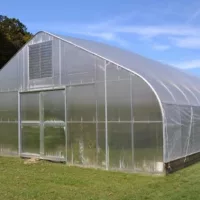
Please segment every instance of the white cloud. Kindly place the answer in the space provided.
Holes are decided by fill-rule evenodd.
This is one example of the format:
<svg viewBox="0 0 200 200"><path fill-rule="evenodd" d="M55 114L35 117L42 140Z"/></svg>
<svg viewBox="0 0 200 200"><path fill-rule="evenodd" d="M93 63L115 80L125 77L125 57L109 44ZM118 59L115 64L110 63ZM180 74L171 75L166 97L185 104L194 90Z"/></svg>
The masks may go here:
<svg viewBox="0 0 200 200"><path fill-rule="evenodd" d="M108 41L113 41L117 43L121 46L126 47L128 47L129 43L127 41L113 33L107 32L100 32L84 31L70 31L68 32L67 30L65 31L71 34L73 34L88 36L98 38Z"/></svg>
<svg viewBox="0 0 200 200"><path fill-rule="evenodd" d="M170 46L168 45L155 44L151 47L154 49L160 51L164 51L170 49Z"/></svg>
<svg viewBox="0 0 200 200"><path fill-rule="evenodd" d="M130 25L126 26L112 26L107 29L107 31L111 31L117 33L131 33L141 35L143 36L154 37L162 35L175 36L198 36L200 33L200 28L198 28L190 26L184 26L180 25L172 26L164 26L160 25L154 26L146 25L148 26L141 26Z"/></svg>
<svg viewBox="0 0 200 200"><path fill-rule="evenodd" d="M200 49L200 37L196 37L188 36L188 37L172 38L171 39L172 42L177 46L183 48L196 49Z"/></svg>
<svg viewBox="0 0 200 200"><path fill-rule="evenodd" d="M168 25L149 25L151 24L144 25L140 25L132 24L126 25L134 15L139 12L135 12L131 12L117 16L107 20L100 22L89 24L70 24L62 22L46 23L39 22L41 23L32 24L32 27L36 27L39 29L44 29L51 32L61 32L61 30L63 34L75 33L73 34L85 35L93 37L100 38L107 41L111 41L125 47L130 46L129 42L124 38L128 35L130 41L130 37L138 39L142 38L146 40L146 42L153 43L157 43L157 37L163 37L166 45L153 45L153 48L157 50L163 51L175 46L182 48L188 48L195 49L200 48L200 27L194 26L187 24L182 24L170 25L170 21ZM198 10L188 19L193 20L197 18L200 14L200 10Z"/></svg>
<svg viewBox="0 0 200 200"><path fill-rule="evenodd" d="M200 68L200 59L196 59L196 60L185 61L178 63L173 63L172 65L179 68L184 69L199 68Z"/></svg>

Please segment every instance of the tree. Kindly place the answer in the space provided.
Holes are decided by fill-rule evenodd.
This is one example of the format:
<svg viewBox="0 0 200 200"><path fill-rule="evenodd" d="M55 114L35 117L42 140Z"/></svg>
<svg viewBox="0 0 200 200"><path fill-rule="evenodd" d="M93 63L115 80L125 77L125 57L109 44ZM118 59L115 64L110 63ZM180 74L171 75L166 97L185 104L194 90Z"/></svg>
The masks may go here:
<svg viewBox="0 0 200 200"><path fill-rule="evenodd" d="M4 16L0 15L0 69L4 66L9 59L32 37L32 34L28 32L26 26L23 24L17 19L13 18L9 18L6 16Z"/></svg>

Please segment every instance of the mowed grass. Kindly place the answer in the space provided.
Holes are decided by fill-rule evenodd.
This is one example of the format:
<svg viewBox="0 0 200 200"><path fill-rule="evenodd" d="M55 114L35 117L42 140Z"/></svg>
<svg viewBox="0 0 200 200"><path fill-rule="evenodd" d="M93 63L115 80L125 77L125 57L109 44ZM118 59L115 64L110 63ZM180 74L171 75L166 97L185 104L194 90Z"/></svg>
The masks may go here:
<svg viewBox="0 0 200 200"><path fill-rule="evenodd" d="M62 164L41 161L35 164L24 164L24 160L17 158L10 158L0 157L0 199L8 200L12 199L25 200L51 200L64 199L68 200L72 199L75 200L100 199L104 200L108 199L119 200L129 200L133 199L142 200L148 199L153 200L165 200L192 199L190 200L200 199L200 163L199 163L168 176L156 176L121 173L119 172L111 172L99 170L74 167L70 167Z"/></svg>

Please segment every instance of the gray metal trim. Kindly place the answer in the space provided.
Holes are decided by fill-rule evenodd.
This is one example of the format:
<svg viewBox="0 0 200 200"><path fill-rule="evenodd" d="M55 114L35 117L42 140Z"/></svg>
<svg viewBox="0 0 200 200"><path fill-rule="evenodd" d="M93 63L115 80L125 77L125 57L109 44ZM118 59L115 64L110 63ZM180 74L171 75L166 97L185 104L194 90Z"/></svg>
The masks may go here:
<svg viewBox="0 0 200 200"><path fill-rule="evenodd" d="M105 60L104 69L104 77L105 81L104 84L105 82L104 88L105 86L105 143L106 151L105 149L106 153L106 170L110 169L109 168L109 154L108 139L108 122L107 118L108 120L107 113L107 63Z"/></svg>
<svg viewBox="0 0 200 200"><path fill-rule="evenodd" d="M135 162L134 147L134 121L133 108L134 110L133 105L133 98L132 83L132 75L130 75L130 99L131 103L130 107L131 111L131 138L132 154L132 161L133 171L135 167Z"/></svg>
<svg viewBox="0 0 200 200"><path fill-rule="evenodd" d="M39 94L39 110L40 126L40 155L43 156L44 156L44 105L43 98L43 94L41 91Z"/></svg>
<svg viewBox="0 0 200 200"><path fill-rule="evenodd" d="M65 87L64 97L65 109L65 131L64 129L65 133L65 152L66 156L65 161L67 165L68 161L68 154L67 156L68 151L67 150L68 146L67 142L68 144L68 127L67 118L68 116L67 115L68 111L67 113L68 108L67 99L67 87Z"/></svg>
<svg viewBox="0 0 200 200"><path fill-rule="evenodd" d="M21 130L21 101L20 94L18 91L18 153L20 157L22 150L22 145Z"/></svg>

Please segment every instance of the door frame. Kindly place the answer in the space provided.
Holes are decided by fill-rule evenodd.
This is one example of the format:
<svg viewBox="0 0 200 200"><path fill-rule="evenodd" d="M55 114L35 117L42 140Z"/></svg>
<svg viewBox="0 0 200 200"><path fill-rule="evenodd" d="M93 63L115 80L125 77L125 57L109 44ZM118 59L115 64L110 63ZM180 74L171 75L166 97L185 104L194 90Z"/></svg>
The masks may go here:
<svg viewBox="0 0 200 200"><path fill-rule="evenodd" d="M22 157L38 157L44 159L48 159L44 154L44 129L45 125L44 124L44 115L43 110L44 106L44 102L42 98L42 94L43 92L54 91L63 91L64 93L64 112L65 120L63 126L59 126L62 127L63 127L65 136L65 158L61 160L59 158L54 160L65 161L67 162L67 109L66 88L68 87L64 86L66 87L58 87L41 89L37 89L25 91L19 91L18 94L18 148L19 156ZM24 124L31 125L35 125L37 124L40 128L40 152L39 154L25 153L22 152L22 128ZM32 93L37 93L39 96L39 120L38 122L34 121L22 121L21 116L21 96L24 94L29 94Z"/></svg>

